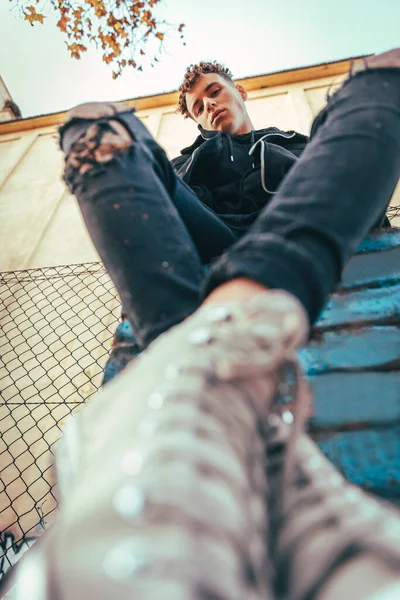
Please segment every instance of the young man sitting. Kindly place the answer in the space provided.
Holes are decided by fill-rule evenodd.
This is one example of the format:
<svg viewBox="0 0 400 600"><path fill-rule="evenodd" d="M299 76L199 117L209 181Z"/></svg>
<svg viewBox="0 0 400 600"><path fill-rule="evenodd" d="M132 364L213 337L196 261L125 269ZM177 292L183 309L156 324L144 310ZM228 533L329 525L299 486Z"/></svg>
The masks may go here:
<svg viewBox="0 0 400 600"><path fill-rule="evenodd" d="M118 396L112 419L102 418L88 433L97 432L96 451L86 451L93 464L100 456L101 477L87 469L87 490L92 500L78 504L90 508L87 519L61 521L72 547L58 543L59 572L63 578L62 553L81 568L80 586L95 587L102 597L126 597L128 586L148 576L153 598L163 596L163 577L180 579L170 598L272 598L264 584L275 573L276 598L343 598L343 588L354 598L383 597L373 593L391 580L395 598L399 583L392 569L399 569L398 519L347 486L309 449L291 445L294 429L273 413L281 368L295 353L341 276L344 266L369 230L383 222L385 211L400 175L400 49L361 61L314 122L309 142L305 136L272 128L255 131L245 107L246 91L233 83L228 70L215 63L203 63L188 70L180 90L180 111L200 125L200 137L171 164L162 149L128 107L102 103L85 104L70 111L61 132L61 145L66 155L65 180L77 198L90 235L120 295L123 305L145 352L105 392ZM259 493L258 477L263 475L250 469L261 431L271 443L266 457L271 495L276 497L268 506L274 568L267 568L262 513L242 498L240 484ZM141 548L150 549L149 559L125 553L110 565L99 551L90 563L95 577L74 558L77 547L87 557L86 542L106 547L105 535L124 540L131 525L120 524L139 515ZM140 426L146 411L159 413L165 428L146 439L159 460L140 463L128 451ZM254 520L251 532L246 523L235 538L242 521L226 511L227 528L223 530L224 510L213 520L211 505L221 507L226 498L244 500L243 514ZM131 495L121 497L122 482L140 471L144 498ZM210 440L211 449L196 477L163 479L164 472L193 474L200 449ZM181 457L188 470L180 471L174 433L184 432L178 443L194 438ZM172 546L163 535L165 522L181 532ZM285 444L292 448L292 471L282 470ZM338 572L344 587L329 588L329 580ZM192 516L186 496L205 509ZM212 520L216 523L212 545L207 538ZM74 535L85 530L84 545L76 543ZM126 580L118 579L122 566L129 566ZM232 468L233 476L222 476L223 467ZM104 489L97 499L96 486L101 480ZM224 479L217 494L214 480ZM103 394L100 412L108 407ZM289 494L279 495L281 482ZM97 525L107 522L106 534ZM112 584L115 596L105 591ZM204 486L195 486L201 476ZM221 543L221 553L212 552Z"/></svg>
<svg viewBox="0 0 400 600"><path fill-rule="evenodd" d="M67 121L61 131L61 144L67 156L65 178L71 190L77 197L88 228L97 249L115 284L142 347L195 311L202 302L242 301L266 289L281 289L296 297L305 309L309 322L313 323L341 275L343 267L366 233L383 221L386 208L398 179L397 95L399 50L368 59L358 67L315 120L309 143L305 136L272 128L255 131L246 109L246 91L232 81L229 71L215 63L203 63L188 70L180 90L179 110L199 123L200 135L192 146L170 164L164 152L128 107L97 103L79 106L68 113Z"/></svg>

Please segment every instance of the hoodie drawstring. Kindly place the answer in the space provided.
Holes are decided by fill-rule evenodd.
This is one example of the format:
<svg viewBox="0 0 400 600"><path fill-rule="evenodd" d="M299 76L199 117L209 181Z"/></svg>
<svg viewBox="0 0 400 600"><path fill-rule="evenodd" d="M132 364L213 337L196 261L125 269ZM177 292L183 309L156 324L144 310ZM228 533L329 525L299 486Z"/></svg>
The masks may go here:
<svg viewBox="0 0 400 600"><path fill-rule="evenodd" d="M253 148L255 141L255 134L254 130L251 130L251 144ZM255 163L253 158L252 165L253 170L255 167ZM249 152L249 156L251 156L250 151Z"/></svg>
<svg viewBox="0 0 400 600"><path fill-rule="evenodd" d="M294 132L289 135L278 133L274 133L276 132L266 134L260 138L257 142L253 143L253 144L249 151L249 156L252 156L258 144L261 143L260 157L261 165L261 180L262 186L265 192L271 194L275 194L276 192L268 190L265 184L265 149L267 145L264 139L271 136L279 136L289 140L297 134ZM254 140L254 133L252 130L252 143ZM254 167L254 161L253 163L253 169Z"/></svg>
<svg viewBox="0 0 400 600"><path fill-rule="evenodd" d="M231 137L228 133L227 139L228 137L228 142L230 154L230 158L231 162L234 162L233 151L233 146L231 138Z"/></svg>

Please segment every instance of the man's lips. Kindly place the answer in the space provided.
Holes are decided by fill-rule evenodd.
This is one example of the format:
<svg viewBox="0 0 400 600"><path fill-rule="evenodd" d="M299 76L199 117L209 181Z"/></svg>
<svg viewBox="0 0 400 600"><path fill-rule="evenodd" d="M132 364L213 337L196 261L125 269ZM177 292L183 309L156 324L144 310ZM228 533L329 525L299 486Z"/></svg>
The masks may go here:
<svg viewBox="0 0 400 600"><path fill-rule="evenodd" d="M214 115L212 119L212 120L211 124L214 125L217 120L218 120L221 115L225 113L225 109L219 109Z"/></svg>

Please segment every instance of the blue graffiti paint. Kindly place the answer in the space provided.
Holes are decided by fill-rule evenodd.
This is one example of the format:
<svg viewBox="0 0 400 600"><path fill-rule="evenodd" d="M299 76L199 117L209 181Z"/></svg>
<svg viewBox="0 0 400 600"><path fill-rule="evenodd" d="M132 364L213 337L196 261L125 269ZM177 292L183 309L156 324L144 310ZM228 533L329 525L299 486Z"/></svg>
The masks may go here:
<svg viewBox="0 0 400 600"><path fill-rule="evenodd" d="M345 294L334 294L328 302L321 316L316 325L317 328L336 327L347 324L372 323L380 323L395 319L400 321L400 284L390 286L386 286L382 288L366 289Z"/></svg>
<svg viewBox="0 0 400 600"><path fill-rule="evenodd" d="M322 451L343 473L351 481L387 497L398 497L400 489L400 471L399 467L400 439L400 426L394 426L384 430L375 430L353 431L335 434L328 439L319 441L318 445Z"/></svg>
<svg viewBox="0 0 400 600"><path fill-rule="evenodd" d="M299 357L304 370L310 377L333 370L343 370L347 371L365 369L380 368L400 358L400 328L396 326L371 326L356 331L338 330L324 332L321 337L311 341L308 346L300 350Z"/></svg>
<svg viewBox="0 0 400 600"><path fill-rule="evenodd" d="M382 231L378 231L371 234L361 243L357 250L357 253L367 253L378 252L393 248L400 246L400 230L391 229L391 230Z"/></svg>
<svg viewBox="0 0 400 600"><path fill-rule="evenodd" d="M400 401L399 397L400 383L400 371L379 372L371 371L369 372L339 373L329 373L315 377L310 380L310 385L313 395L313 404L314 414L310 425L312 430L328 429L332 431L364 426L369 427L389 425L400 421Z"/></svg>
<svg viewBox="0 0 400 600"><path fill-rule="evenodd" d="M353 257L345 269L343 273L340 289L349 289L362 286L367 287L381 287L393 285L400 282L400 247L385 251L382 257L382 253L366 254L362 254Z"/></svg>

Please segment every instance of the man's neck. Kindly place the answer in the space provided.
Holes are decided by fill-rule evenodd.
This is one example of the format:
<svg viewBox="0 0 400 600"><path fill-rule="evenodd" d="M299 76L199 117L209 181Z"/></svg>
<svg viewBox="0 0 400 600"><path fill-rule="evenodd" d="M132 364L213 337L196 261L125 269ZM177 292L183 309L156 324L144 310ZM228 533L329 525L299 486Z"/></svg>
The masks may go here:
<svg viewBox="0 0 400 600"><path fill-rule="evenodd" d="M245 134L251 132L254 128L254 127L249 117L246 118L246 119L240 127L235 131L230 134L232 135L236 135Z"/></svg>

